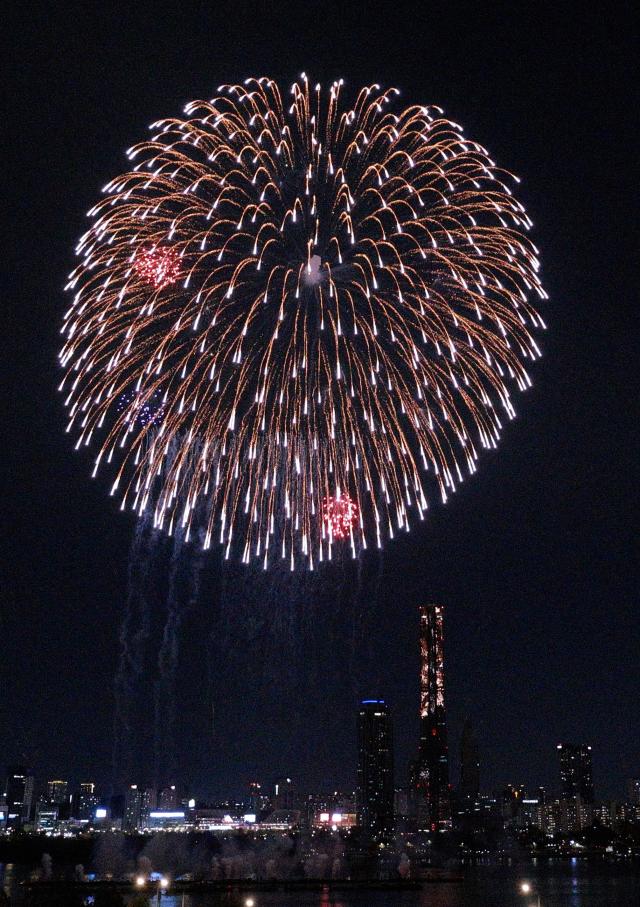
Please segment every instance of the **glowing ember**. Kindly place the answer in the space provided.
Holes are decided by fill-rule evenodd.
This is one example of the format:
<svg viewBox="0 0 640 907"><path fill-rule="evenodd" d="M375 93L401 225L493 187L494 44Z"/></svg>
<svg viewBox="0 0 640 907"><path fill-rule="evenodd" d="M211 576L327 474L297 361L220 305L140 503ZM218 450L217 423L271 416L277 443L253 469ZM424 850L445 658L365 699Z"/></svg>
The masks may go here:
<svg viewBox="0 0 640 907"><path fill-rule="evenodd" d="M337 496L332 496L324 499L322 509L324 525L330 530L333 537L337 539L343 539L349 536L352 528L356 523L358 516L358 507L348 494L344 493Z"/></svg>
<svg viewBox="0 0 640 907"><path fill-rule="evenodd" d="M180 274L180 266L179 257L173 249L158 247L143 251L136 258L135 267L136 271L141 278L151 283L158 289L163 289L176 281Z"/></svg>

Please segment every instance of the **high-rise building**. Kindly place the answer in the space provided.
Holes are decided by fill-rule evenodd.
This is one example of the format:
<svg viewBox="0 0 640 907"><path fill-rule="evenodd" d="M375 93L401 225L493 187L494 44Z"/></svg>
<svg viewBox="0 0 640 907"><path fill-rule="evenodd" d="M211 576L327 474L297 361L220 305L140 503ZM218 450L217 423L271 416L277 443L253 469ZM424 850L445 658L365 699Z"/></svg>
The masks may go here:
<svg viewBox="0 0 640 907"><path fill-rule="evenodd" d="M96 794L95 790L96 786L93 782L84 782L79 785L79 789L74 796L73 813L74 818L85 820L91 820L94 816L96 807L99 805L99 799Z"/></svg>
<svg viewBox="0 0 640 907"><path fill-rule="evenodd" d="M292 810L298 808L298 799L295 785L293 781L290 777L282 777L277 779L274 785L273 804L273 808L277 810Z"/></svg>
<svg viewBox="0 0 640 907"><path fill-rule="evenodd" d="M174 810L177 808L178 800L178 795L176 789L176 785L169 785L159 790L157 800L157 805L159 810Z"/></svg>
<svg viewBox="0 0 640 907"><path fill-rule="evenodd" d="M153 788L147 788L142 791L141 798L141 805L140 822L142 827L148 827L151 812L157 810L157 791Z"/></svg>
<svg viewBox="0 0 640 907"><path fill-rule="evenodd" d="M378 841L388 840L393 834L394 826L394 794L393 739L391 716L388 708L382 699L366 699L361 702L358 715L358 762L356 807L358 825L372 838Z"/></svg>
<svg viewBox="0 0 640 907"><path fill-rule="evenodd" d="M594 803L594 791L592 769L591 747L585 744L577 745L564 743L556 745L560 761L561 798L565 800L572 800L579 796L584 803L590 804Z"/></svg>
<svg viewBox="0 0 640 907"><path fill-rule="evenodd" d="M261 784L256 780L248 782L248 797L247 804L250 814L258 815L260 813L262 806L262 795Z"/></svg>
<svg viewBox="0 0 640 907"><path fill-rule="evenodd" d="M517 825L520 820L520 815L523 803L526 798L526 791L524 785L507 784L502 793L502 814L505 826L509 827Z"/></svg>
<svg viewBox="0 0 640 907"><path fill-rule="evenodd" d="M630 778L628 782L628 794L630 803L637 806L640 806L640 777Z"/></svg>
<svg viewBox="0 0 640 907"><path fill-rule="evenodd" d="M31 819L35 800L35 777L29 773L26 778L23 802L22 819L23 823L27 822Z"/></svg>
<svg viewBox="0 0 640 907"><path fill-rule="evenodd" d="M141 824L143 801L143 791L139 786L134 784L129 786L125 794L123 824L124 830L133 830L139 828Z"/></svg>
<svg viewBox="0 0 640 907"><path fill-rule="evenodd" d="M34 789L34 779L26 767L18 765L9 767L7 774L6 787L6 827L11 828L20 828L24 822L28 821L31 815Z"/></svg>
<svg viewBox="0 0 640 907"><path fill-rule="evenodd" d="M46 787L46 799L51 804L61 805L66 803L68 791L68 782L63 780L55 780L51 781L48 781Z"/></svg>
<svg viewBox="0 0 640 907"><path fill-rule="evenodd" d="M420 608L420 746L413 779L426 807L426 827L433 831L448 830L451 826L451 812L445 703L444 694L443 611L443 607L431 604Z"/></svg>
<svg viewBox="0 0 640 907"><path fill-rule="evenodd" d="M545 827L544 814L544 803L537 797L523 797L520 807L518 818L518 826L521 828L535 827L542 831Z"/></svg>
<svg viewBox="0 0 640 907"><path fill-rule="evenodd" d="M464 724L461 737L460 781L459 792L461 798L471 801L477 800L480 788L480 766L478 746L471 721L468 717Z"/></svg>
<svg viewBox="0 0 640 907"><path fill-rule="evenodd" d="M50 803L46 800L40 800L37 805L35 819L36 830L40 832L45 831L51 831L55 829L59 819L59 805Z"/></svg>

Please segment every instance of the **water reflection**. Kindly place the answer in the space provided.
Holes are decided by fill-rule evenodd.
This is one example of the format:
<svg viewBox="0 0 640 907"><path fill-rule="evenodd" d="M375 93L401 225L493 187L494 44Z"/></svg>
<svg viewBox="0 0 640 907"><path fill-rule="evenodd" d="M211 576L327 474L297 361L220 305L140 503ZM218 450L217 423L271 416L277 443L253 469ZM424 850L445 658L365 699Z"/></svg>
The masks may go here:
<svg viewBox="0 0 640 907"><path fill-rule="evenodd" d="M179 894L169 891L161 899L161 907L245 907L248 899L253 898L255 907L511 907L529 907L537 901L521 892L521 883L526 880L530 882L534 895L540 894L540 907L637 907L640 903L640 870L637 864L592 864L579 860L575 862L542 861L510 866L485 865L465 868L463 882L426 884L421 891L333 891L326 887L313 891L277 891L237 892L221 894L191 893ZM11 907L21 907L24 902L24 888L19 884L30 876L30 868L13 864L0 865L0 886L11 898Z"/></svg>

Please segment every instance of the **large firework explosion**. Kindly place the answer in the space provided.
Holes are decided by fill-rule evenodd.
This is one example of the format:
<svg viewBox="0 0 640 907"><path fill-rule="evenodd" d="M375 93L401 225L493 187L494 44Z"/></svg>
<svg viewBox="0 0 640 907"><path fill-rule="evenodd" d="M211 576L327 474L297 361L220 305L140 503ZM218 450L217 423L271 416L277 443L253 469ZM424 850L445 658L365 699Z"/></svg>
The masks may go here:
<svg viewBox="0 0 640 907"><path fill-rule="evenodd" d="M197 532L205 548L215 540L247 562L257 557L266 568L276 557L311 569L346 546L354 555L363 547L378 546L425 515L430 494L437 489L443 501L476 466L479 450L496 446L504 418L515 415L509 389L531 384L525 365L540 355L531 331L544 325L527 297L547 298L538 277L537 251L526 235L532 223L509 187L518 179L497 167L483 147L472 141L436 107L414 106L394 111L397 89L362 88L351 107L341 100L342 80L324 93L304 76L291 89L291 105L286 110L277 84L267 77L219 88L215 99L187 104L184 119L166 119L152 124L152 138L128 150L133 169L107 184L104 197L89 213L94 221L77 246L82 259L67 283L75 294L63 326L66 404L80 445L99 444L94 474L103 462L116 464L112 492L122 494L122 507L152 513L155 525L172 532L179 522L188 535ZM147 406L160 417L140 419Z"/></svg>

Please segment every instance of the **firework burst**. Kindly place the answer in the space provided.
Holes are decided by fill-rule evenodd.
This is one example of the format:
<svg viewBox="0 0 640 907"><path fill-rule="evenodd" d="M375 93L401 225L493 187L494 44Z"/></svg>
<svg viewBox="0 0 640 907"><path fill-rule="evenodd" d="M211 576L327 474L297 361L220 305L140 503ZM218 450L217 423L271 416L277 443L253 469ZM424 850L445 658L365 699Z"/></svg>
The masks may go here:
<svg viewBox="0 0 640 907"><path fill-rule="evenodd" d="M324 500L322 510L325 527L329 535L336 539L345 539L352 534L357 524L358 514L358 507L348 494L342 493Z"/></svg>
<svg viewBox="0 0 640 907"><path fill-rule="evenodd" d="M157 247L142 251L136 254L134 265L136 272L140 278L160 290L176 282L180 275L180 259L176 250L171 247Z"/></svg>
<svg viewBox="0 0 640 907"><path fill-rule="evenodd" d="M344 545L354 556L361 547L378 546L424 516L434 489L443 500L475 469L480 449L496 447L504 419L515 415L510 390L530 385L526 365L540 354L533 335L543 324L528 298L546 298L538 277L537 251L527 236L531 221L511 191L514 180L436 107L397 108L396 89L363 88L350 106L342 101L342 81L323 91L302 76L285 107L278 85L266 77L220 88L215 99L187 104L185 116L153 123L151 138L128 151L131 169L109 183L77 250L82 260L68 279L74 302L65 316L61 356L70 426L81 445L98 444L95 471L107 462L116 470L111 491L139 513L152 512L155 527L199 532L206 548L216 541L246 562L257 557L265 567L276 557L311 569ZM163 418L141 420L137 414L151 404Z"/></svg>

